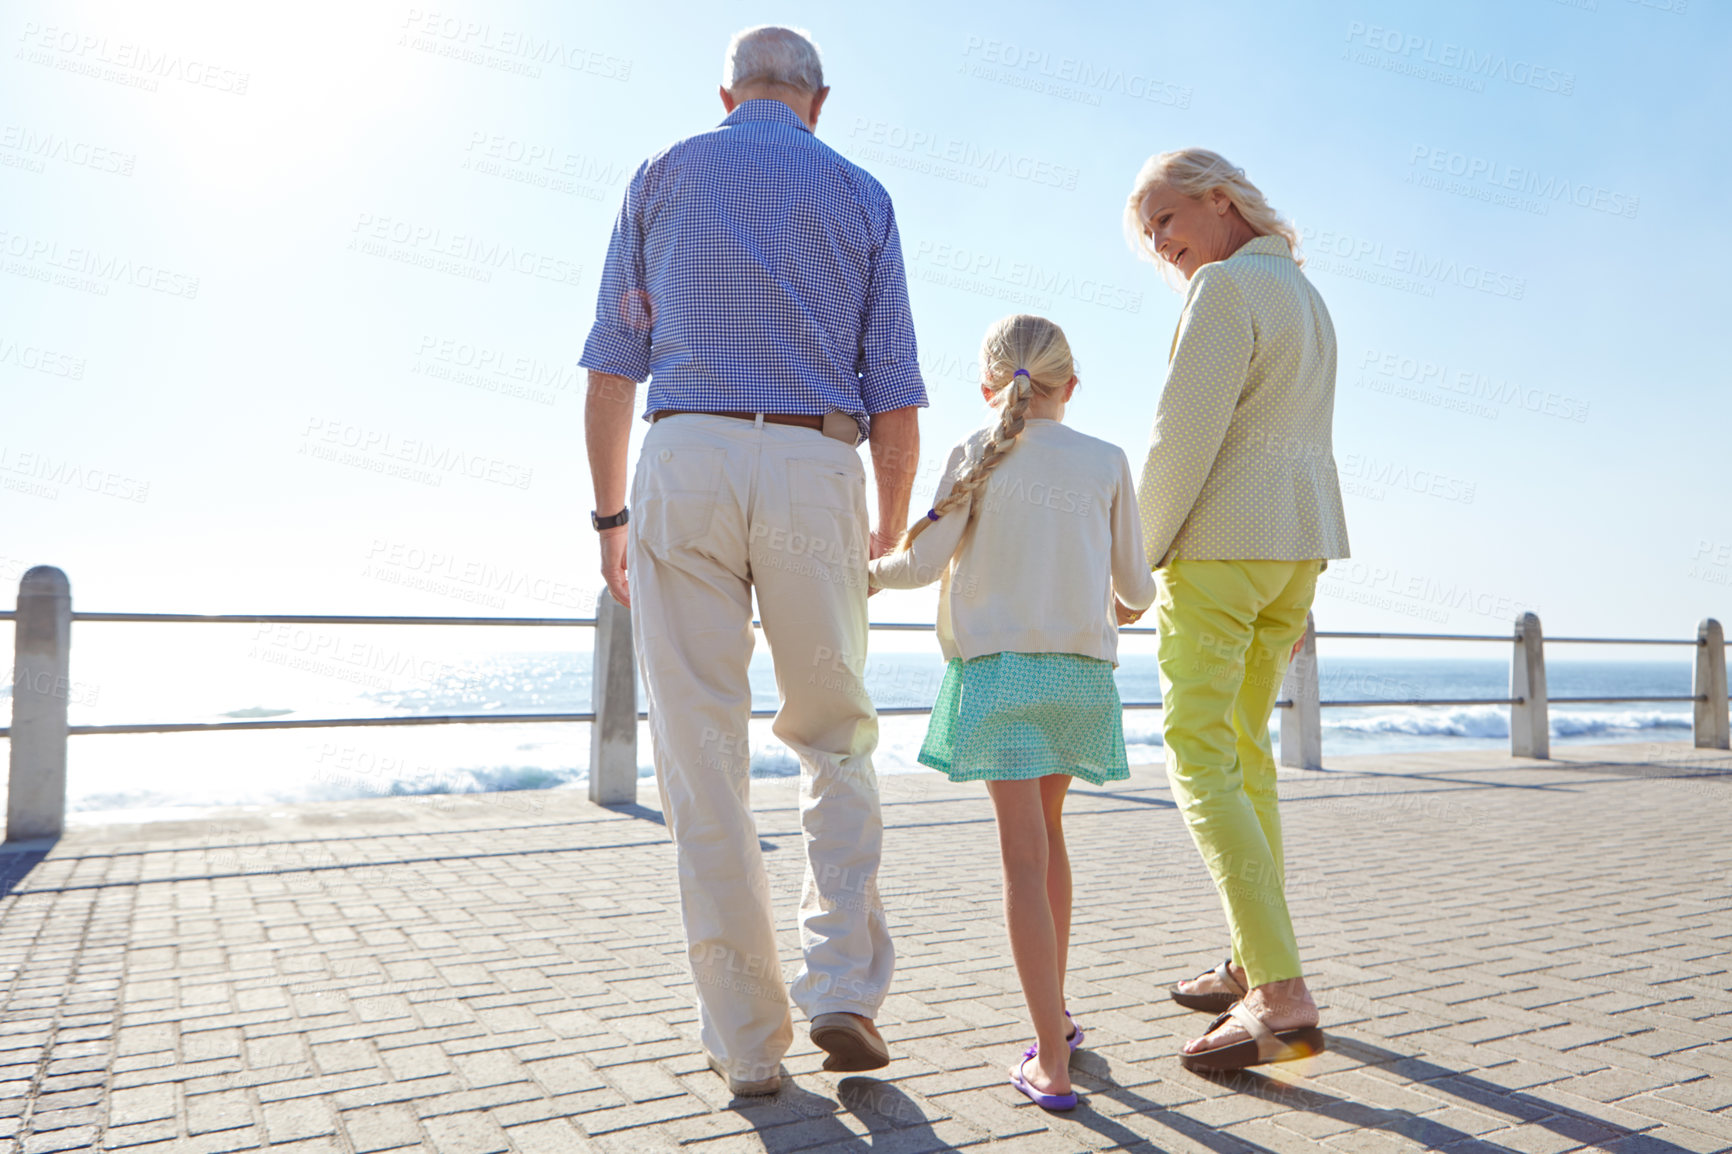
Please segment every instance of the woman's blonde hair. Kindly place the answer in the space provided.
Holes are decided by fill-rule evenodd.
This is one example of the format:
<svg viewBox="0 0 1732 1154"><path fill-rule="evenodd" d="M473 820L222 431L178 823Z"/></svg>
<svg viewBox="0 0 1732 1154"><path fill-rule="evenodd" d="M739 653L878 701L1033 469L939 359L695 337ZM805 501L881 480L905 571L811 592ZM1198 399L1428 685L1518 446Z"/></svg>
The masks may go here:
<svg viewBox="0 0 1732 1154"><path fill-rule="evenodd" d="M1061 394L1075 374L1074 358L1062 328L1044 317L1018 313L994 322L983 338L980 358L982 383L991 387L1000 416L979 458L968 465L951 490L928 514L914 523L904 534L898 547L905 550L927 526L970 499L1014 445L1025 424L1028 405L1036 393L1045 396Z"/></svg>
<svg viewBox="0 0 1732 1154"><path fill-rule="evenodd" d="M1200 199L1219 188L1257 235L1278 235L1287 240L1295 261L1302 267L1299 230L1274 210L1259 189L1246 178L1244 171L1211 150L1191 148L1157 154L1149 159L1140 169L1124 209L1124 227L1127 239L1139 256L1158 266L1168 283L1181 291L1186 285L1182 274L1156 252L1146 232L1140 205L1151 187L1160 182L1193 199Z"/></svg>

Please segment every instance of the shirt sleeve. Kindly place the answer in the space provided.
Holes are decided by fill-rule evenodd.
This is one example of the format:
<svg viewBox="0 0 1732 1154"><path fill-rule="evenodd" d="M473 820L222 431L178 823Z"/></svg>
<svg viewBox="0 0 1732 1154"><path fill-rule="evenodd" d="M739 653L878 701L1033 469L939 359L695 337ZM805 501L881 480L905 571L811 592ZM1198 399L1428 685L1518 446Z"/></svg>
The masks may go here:
<svg viewBox="0 0 1732 1154"><path fill-rule="evenodd" d="M857 371L860 377L862 399L867 413L878 413L912 405L921 407L929 403L919 367L904 264L893 206L886 194L882 201L883 238L874 250L867 285Z"/></svg>
<svg viewBox="0 0 1732 1154"><path fill-rule="evenodd" d="M648 292L643 249L643 214L648 161L633 175L612 231L600 281L595 320L578 363L580 367L624 377L640 383L649 377L653 304Z"/></svg>
<svg viewBox="0 0 1732 1154"><path fill-rule="evenodd" d="M1153 603L1157 591L1150 563L1146 557L1134 483L1127 458L1120 452L1120 476L1118 486L1113 496L1111 512L1112 543L1111 550L1112 582L1115 595L1127 607L1134 610L1143 610Z"/></svg>
<svg viewBox="0 0 1732 1154"><path fill-rule="evenodd" d="M1198 270L1177 330L1138 491L1141 525L1149 565L1160 565L1190 513L1213 467L1246 382L1254 345L1253 318L1231 274L1216 266Z"/></svg>
<svg viewBox="0 0 1732 1154"><path fill-rule="evenodd" d="M907 550L897 550L868 562L869 588L911 589L929 584L943 576L959 545L971 513L973 497L969 498L921 533ZM964 470L966 461L965 445L958 445L952 451L934 498L934 505L949 495Z"/></svg>

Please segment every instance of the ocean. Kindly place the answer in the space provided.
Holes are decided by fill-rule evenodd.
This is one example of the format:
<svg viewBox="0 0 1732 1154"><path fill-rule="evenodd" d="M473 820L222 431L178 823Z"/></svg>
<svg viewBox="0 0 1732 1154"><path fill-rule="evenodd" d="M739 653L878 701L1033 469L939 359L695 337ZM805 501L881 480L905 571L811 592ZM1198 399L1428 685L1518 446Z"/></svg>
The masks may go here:
<svg viewBox="0 0 1732 1154"><path fill-rule="evenodd" d="M587 710L591 637L587 629L75 624L69 711L72 724L211 721L253 717L304 718ZM232 805L265 805L391 795L490 794L500 805L531 806L535 789L583 787L590 749L587 724L505 724L71 737L69 742L69 821L134 821ZM1508 747L1508 708L1496 706L1324 708L1323 756ZM1329 658L1326 639L1320 663L1323 700L1492 697L1508 695L1508 659ZM1688 741L1692 707L1681 702L1633 705L1553 705L1550 719L1555 742ZM1547 662L1552 696L1689 694L1692 666L1685 660ZM935 646L929 651L875 653L866 664L866 684L878 706L930 706L943 673ZM917 717L883 717L875 764L880 773L927 773L915 760L927 720ZM1127 644L1116 679L1126 703L1160 698L1152 647ZM771 777L798 774L797 759L773 737L768 720L751 723L753 775ZM1160 711L1126 709L1125 730L1131 763L1160 762ZM760 645L749 668L754 708L775 708L777 691L767 649ZM640 774L652 773L647 729L640 724Z"/></svg>

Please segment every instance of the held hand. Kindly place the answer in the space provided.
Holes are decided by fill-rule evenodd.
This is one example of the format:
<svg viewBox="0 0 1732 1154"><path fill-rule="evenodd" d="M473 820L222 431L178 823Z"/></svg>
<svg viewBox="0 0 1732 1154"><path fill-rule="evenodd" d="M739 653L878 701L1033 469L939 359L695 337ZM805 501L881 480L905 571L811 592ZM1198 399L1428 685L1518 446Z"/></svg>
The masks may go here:
<svg viewBox="0 0 1732 1154"><path fill-rule="evenodd" d="M1115 614L1118 625L1135 624L1147 610L1133 610L1125 606L1115 595Z"/></svg>
<svg viewBox="0 0 1732 1154"><path fill-rule="evenodd" d="M900 532L886 532L878 530L872 530L869 534L869 559L875 559L893 551L900 538ZM867 596L870 597L876 594L879 590L868 584Z"/></svg>
<svg viewBox="0 0 1732 1154"><path fill-rule="evenodd" d="M631 603L626 565L628 526L621 526L600 533L601 573L608 588L617 602L629 608Z"/></svg>

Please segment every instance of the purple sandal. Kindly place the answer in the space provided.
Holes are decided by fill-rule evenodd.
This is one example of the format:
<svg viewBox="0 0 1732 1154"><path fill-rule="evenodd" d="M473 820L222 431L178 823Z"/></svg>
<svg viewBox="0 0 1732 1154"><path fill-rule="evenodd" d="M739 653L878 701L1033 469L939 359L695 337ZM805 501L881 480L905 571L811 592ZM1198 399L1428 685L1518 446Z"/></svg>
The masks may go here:
<svg viewBox="0 0 1732 1154"><path fill-rule="evenodd" d="M1074 1091L1068 1094L1059 1095L1045 1094L1036 1089L1024 1076L1022 1071L1027 1061L1035 1057L1038 1052L1038 1045L1033 1045L1025 1053L1022 1061L1010 1076L1011 1084L1038 1106L1051 1111L1066 1111L1074 1109L1078 1104L1078 1098Z"/></svg>
<svg viewBox="0 0 1732 1154"><path fill-rule="evenodd" d="M1070 1052L1074 1053L1080 1048L1084 1039L1084 1031L1071 1017L1067 1009L1063 1015L1070 1021L1073 1031L1067 1039Z"/></svg>

